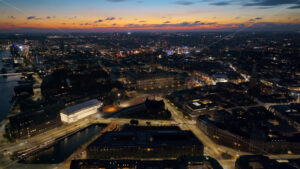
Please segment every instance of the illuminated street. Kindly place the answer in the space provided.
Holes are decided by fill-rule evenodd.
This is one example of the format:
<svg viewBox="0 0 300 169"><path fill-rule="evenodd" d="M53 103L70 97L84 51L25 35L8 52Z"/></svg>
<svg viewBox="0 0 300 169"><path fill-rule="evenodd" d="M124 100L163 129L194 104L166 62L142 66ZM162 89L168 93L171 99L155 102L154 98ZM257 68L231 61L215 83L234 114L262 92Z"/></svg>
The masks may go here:
<svg viewBox="0 0 300 169"><path fill-rule="evenodd" d="M70 1L52 0L0 0L0 169L144 169L148 168L165 169L299 169L300 162L300 0L115 0L74 0Z"/></svg>

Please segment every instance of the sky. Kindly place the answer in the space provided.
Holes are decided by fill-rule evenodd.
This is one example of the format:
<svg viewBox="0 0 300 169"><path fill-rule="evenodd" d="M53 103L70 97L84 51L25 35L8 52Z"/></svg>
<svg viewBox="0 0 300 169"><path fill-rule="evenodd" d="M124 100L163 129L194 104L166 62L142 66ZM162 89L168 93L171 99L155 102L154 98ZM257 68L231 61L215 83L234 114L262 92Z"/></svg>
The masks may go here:
<svg viewBox="0 0 300 169"><path fill-rule="evenodd" d="M80 30L103 31L164 30L243 30L251 29L276 30L291 30L300 31L300 0L0 0L0 30L33 30Z"/></svg>

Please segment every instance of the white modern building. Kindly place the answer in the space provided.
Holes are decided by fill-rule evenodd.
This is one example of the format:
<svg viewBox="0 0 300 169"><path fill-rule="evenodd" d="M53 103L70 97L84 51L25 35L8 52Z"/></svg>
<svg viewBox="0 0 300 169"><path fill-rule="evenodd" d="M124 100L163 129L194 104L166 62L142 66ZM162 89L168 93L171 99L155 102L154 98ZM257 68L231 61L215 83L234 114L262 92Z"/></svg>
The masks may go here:
<svg viewBox="0 0 300 169"><path fill-rule="evenodd" d="M63 109L60 113L61 118L62 122L68 123L72 123L84 118L93 114L97 113L99 108L104 104L96 99L92 99L94 100L87 101L70 107Z"/></svg>

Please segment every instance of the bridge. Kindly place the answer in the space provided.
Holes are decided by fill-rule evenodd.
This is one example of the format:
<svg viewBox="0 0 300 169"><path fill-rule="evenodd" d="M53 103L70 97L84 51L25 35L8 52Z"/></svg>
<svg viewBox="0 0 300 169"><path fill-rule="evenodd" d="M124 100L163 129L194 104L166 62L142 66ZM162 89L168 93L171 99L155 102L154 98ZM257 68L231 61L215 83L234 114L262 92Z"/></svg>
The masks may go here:
<svg viewBox="0 0 300 169"><path fill-rule="evenodd" d="M24 72L20 73L0 73L0 76L19 76L25 73L28 74L34 74L34 72Z"/></svg>
<svg viewBox="0 0 300 169"><path fill-rule="evenodd" d="M3 74L0 74L0 76L19 76L23 74L21 73L7 73Z"/></svg>

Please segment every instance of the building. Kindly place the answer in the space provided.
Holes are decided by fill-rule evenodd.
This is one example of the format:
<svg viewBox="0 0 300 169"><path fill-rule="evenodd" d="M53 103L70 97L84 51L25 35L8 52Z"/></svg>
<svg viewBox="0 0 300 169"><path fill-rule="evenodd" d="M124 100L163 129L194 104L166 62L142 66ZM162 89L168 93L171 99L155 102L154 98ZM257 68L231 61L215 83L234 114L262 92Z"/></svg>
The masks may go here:
<svg viewBox="0 0 300 169"><path fill-rule="evenodd" d="M240 156L236 161L235 165L235 169L294 169L299 168L299 159L293 159L289 160L285 159L276 160L270 159L268 157L261 155L243 155L245 156Z"/></svg>
<svg viewBox="0 0 300 169"><path fill-rule="evenodd" d="M214 159L210 157L206 156L197 156L193 157L187 156L185 157L181 157L175 160L120 160L99 160L93 159L77 160L73 160L71 163L70 169L83 169L81 168L90 169L98 168L107 169L142 169L148 168L163 169L167 168L170 169L184 169L201 168L218 169L222 169L222 168L218 162Z"/></svg>
<svg viewBox="0 0 300 169"><path fill-rule="evenodd" d="M118 112L120 118L124 118L143 119L155 119L168 120L171 118L171 114L166 108L165 110L165 105L163 100L158 101L154 100L151 100L147 98L145 102L140 104L136 105L123 109Z"/></svg>
<svg viewBox="0 0 300 169"><path fill-rule="evenodd" d="M87 147L87 159L98 159L102 160L115 159L129 159L133 160L150 159L175 159L181 156L203 156L203 145L195 136L191 131L169 130L152 130L146 129L140 130L131 130L116 132L109 132L104 134L92 143Z"/></svg>
<svg viewBox="0 0 300 169"><path fill-rule="evenodd" d="M133 87L137 90L145 90L143 91L152 90L166 89L177 88L182 89L187 88L188 76L183 74L167 72L162 71L152 72L142 72L144 73L138 72L128 71L127 73L126 80L125 84L129 87Z"/></svg>
<svg viewBox="0 0 300 169"><path fill-rule="evenodd" d="M99 108L104 104L96 99L92 99L94 100L87 101L70 107L66 108L60 112L61 120L63 122L68 123L72 123L77 121L81 119L91 115L97 113Z"/></svg>
<svg viewBox="0 0 300 169"><path fill-rule="evenodd" d="M222 74L214 74L213 77L214 82L217 83L227 83L229 80L227 76L228 75Z"/></svg>
<svg viewBox="0 0 300 169"><path fill-rule="evenodd" d="M183 104L184 108L184 109L188 111L190 116L195 117L196 117L203 114L201 113L205 113L209 111L217 110L218 106L211 101L207 99L202 100L200 99L194 99L196 100L189 101Z"/></svg>
<svg viewBox="0 0 300 169"><path fill-rule="evenodd" d="M13 45L10 47L10 51L12 55L12 57L16 57L20 56L20 49L17 45Z"/></svg>
<svg viewBox="0 0 300 169"><path fill-rule="evenodd" d="M13 116L9 118L10 124L10 135L15 138L26 138L42 133L46 131L54 128L62 124L59 115L58 111L54 111L53 109L50 111L43 111L23 113Z"/></svg>
<svg viewBox="0 0 300 169"><path fill-rule="evenodd" d="M298 153L300 152L299 135L299 131L288 123L288 122L274 115L263 107L252 107L245 110L241 109L232 111L232 114L224 110L213 111L209 114L203 115L198 117L197 124L198 128L199 128L216 143L225 146L233 148L238 150L255 153L271 153L275 154Z"/></svg>
<svg viewBox="0 0 300 169"><path fill-rule="evenodd" d="M297 107L300 107L300 104L293 104L289 105L278 105L270 106L269 109L275 115L281 117L281 118L286 120L291 125L299 130L300 130L300 113L297 109Z"/></svg>

